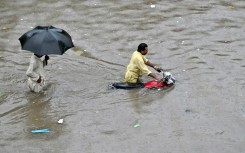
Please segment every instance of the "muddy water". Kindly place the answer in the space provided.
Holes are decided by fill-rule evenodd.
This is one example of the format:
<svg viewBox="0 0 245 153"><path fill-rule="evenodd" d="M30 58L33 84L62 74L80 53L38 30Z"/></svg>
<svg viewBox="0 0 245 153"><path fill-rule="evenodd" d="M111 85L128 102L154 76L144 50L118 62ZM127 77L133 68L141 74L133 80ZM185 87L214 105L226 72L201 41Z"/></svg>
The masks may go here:
<svg viewBox="0 0 245 153"><path fill-rule="evenodd" d="M95 0L89 1L71 0L67 1L63 0L0 0L0 7L0 131L0 153L27 153L31 152L40 153L46 152L61 153L121 153L125 152L138 153L236 153L245 152L245 103L244 99L245 73L244 31L245 17L244 18L245 4L244 0L212 0L208 1L192 0L168 0L164 1L150 0L119 1L115 0ZM38 94L31 93L26 84L26 72L31 54L30 52L21 50L18 39L23 33L38 25L51 25L65 29L72 37L76 47L68 51L62 56L51 55L49 64L46 68L47 85L42 93ZM124 72L132 53L141 42L146 42L149 46L148 59L169 71L177 78L176 86L170 90L112 90L107 86L111 83L123 80ZM32 129L48 128L51 132L42 134L31 134ZM60 119L64 119L63 125L56 122ZM144 81L151 80L147 77L143 77Z"/></svg>

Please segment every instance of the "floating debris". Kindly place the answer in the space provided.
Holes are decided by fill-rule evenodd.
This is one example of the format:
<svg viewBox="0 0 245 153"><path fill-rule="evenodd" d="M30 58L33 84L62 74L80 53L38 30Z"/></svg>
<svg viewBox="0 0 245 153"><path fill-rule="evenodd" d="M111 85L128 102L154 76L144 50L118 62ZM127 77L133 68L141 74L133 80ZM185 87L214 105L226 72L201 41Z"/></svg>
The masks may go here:
<svg viewBox="0 0 245 153"><path fill-rule="evenodd" d="M133 126L135 128L141 127L140 126L140 125L138 123Z"/></svg>
<svg viewBox="0 0 245 153"><path fill-rule="evenodd" d="M155 8L156 6L152 4L153 5L150 5L151 8Z"/></svg>
<svg viewBox="0 0 245 153"><path fill-rule="evenodd" d="M64 120L63 119L59 119L58 122L60 124L62 124Z"/></svg>
<svg viewBox="0 0 245 153"><path fill-rule="evenodd" d="M38 130L33 130L30 132L35 133L46 133L50 132L49 129L36 129Z"/></svg>

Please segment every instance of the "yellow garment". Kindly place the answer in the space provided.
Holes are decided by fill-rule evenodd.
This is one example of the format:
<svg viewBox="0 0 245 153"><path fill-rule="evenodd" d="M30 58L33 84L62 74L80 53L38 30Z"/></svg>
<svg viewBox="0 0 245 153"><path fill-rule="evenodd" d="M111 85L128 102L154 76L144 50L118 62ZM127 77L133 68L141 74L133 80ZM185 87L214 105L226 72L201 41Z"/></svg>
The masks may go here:
<svg viewBox="0 0 245 153"><path fill-rule="evenodd" d="M132 56L129 64L127 67L125 75L125 82L132 83L137 83L138 80L141 75L150 75L148 74L152 73L148 68L146 64L145 63L149 60L144 57L146 56L144 56L140 53L141 52L135 51Z"/></svg>

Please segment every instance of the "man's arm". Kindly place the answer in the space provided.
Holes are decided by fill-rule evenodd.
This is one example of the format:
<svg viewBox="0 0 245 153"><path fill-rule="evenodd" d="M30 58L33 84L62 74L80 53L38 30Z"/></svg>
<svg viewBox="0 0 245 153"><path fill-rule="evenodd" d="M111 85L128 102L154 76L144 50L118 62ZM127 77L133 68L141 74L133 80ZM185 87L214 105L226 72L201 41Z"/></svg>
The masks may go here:
<svg viewBox="0 0 245 153"><path fill-rule="evenodd" d="M156 65L152 63L148 60L145 64L153 68L157 71L160 72L164 70L160 67L157 67Z"/></svg>
<svg viewBox="0 0 245 153"><path fill-rule="evenodd" d="M150 76L158 81L162 81L162 78L159 77L153 73L151 73L147 76Z"/></svg>
<svg viewBox="0 0 245 153"><path fill-rule="evenodd" d="M155 65L148 60L145 64L153 68L154 68Z"/></svg>

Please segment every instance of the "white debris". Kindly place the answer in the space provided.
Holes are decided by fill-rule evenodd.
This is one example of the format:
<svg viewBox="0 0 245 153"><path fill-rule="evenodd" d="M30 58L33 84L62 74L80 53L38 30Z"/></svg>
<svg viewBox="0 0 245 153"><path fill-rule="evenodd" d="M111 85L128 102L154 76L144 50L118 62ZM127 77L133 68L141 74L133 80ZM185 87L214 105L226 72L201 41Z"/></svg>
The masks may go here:
<svg viewBox="0 0 245 153"><path fill-rule="evenodd" d="M152 4L153 5L150 5L151 8L155 8L156 6Z"/></svg>
<svg viewBox="0 0 245 153"><path fill-rule="evenodd" d="M64 120L63 119L59 119L58 122L60 124L62 124Z"/></svg>

